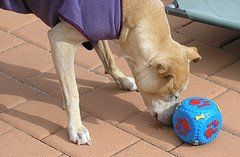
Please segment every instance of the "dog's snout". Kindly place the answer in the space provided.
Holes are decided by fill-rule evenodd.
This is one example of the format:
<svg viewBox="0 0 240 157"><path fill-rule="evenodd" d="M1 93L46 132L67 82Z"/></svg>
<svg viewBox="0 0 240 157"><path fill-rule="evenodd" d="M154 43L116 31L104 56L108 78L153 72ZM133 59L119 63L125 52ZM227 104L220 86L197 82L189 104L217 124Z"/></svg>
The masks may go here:
<svg viewBox="0 0 240 157"><path fill-rule="evenodd" d="M179 98L179 93L173 93L172 96L173 99L176 100Z"/></svg>
<svg viewBox="0 0 240 157"><path fill-rule="evenodd" d="M158 115L157 113L153 113L153 117L157 119Z"/></svg>
<svg viewBox="0 0 240 157"><path fill-rule="evenodd" d="M179 94L175 94L175 93L170 96L175 100L177 100L179 98Z"/></svg>
<svg viewBox="0 0 240 157"><path fill-rule="evenodd" d="M177 97L179 96L175 95L173 96L175 100L179 98Z"/></svg>

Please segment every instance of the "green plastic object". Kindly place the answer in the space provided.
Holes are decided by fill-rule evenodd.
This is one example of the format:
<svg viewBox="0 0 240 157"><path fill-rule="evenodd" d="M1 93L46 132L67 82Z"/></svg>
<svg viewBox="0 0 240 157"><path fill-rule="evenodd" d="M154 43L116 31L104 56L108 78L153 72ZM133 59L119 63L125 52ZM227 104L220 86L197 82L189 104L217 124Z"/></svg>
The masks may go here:
<svg viewBox="0 0 240 157"><path fill-rule="evenodd" d="M186 11L190 19L197 21L219 26L224 27L231 29L240 31L240 0L177 0L180 9Z"/></svg>

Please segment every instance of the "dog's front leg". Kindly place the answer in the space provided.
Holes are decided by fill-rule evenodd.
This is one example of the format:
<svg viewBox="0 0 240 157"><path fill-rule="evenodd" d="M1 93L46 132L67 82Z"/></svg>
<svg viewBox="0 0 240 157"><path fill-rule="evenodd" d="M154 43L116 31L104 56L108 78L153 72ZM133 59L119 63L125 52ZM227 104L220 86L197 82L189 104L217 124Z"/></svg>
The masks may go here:
<svg viewBox="0 0 240 157"><path fill-rule="evenodd" d="M137 89L137 87L133 78L132 77L128 77L123 74L116 64L114 57L112 53L109 45L106 39L101 41L99 41L95 47L95 49L103 64L106 73L111 75L114 80L119 87L124 90L136 91Z"/></svg>
<svg viewBox="0 0 240 157"><path fill-rule="evenodd" d="M56 70L62 87L66 110L68 117L68 129L71 141L78 144L86 144L90 145L91 141L87 128L83 126L80 115L79 100L79 95L75 77L74 62L75 52L79 43L81 39L80 38L81 34L71 26L65 22L62 21L52 29L49 31L48 36L50 41L53 59Z"/></svg>

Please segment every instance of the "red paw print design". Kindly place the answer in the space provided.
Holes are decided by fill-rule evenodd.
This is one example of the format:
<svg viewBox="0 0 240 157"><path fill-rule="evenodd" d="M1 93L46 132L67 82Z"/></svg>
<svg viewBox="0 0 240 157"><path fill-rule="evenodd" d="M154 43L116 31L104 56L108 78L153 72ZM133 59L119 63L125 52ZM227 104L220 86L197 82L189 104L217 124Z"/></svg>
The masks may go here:
<svg viewBox="0 0 240 157"><path fill-rule="evenodd" d="M190 100L190 105L200 107L198 108L203 108L203 107L211 105L210 104L210 102L201 98L197 99L194 99Z"/></svg>
<svg viewBox="0 0 240 157"><path fill-rule="evenodd" d="M207 138L211 138L213 134L214 134L218 131L218 127L219 123L217 120L216 120L212 121L212 122L208 124L207 129L205 132L206 139Z"/></svg>
<svg viewBox="0 0 240 157"><path fill-rule="evenodd" d="M176 130L177 128L178 133L184 136L188 135L187 134L187 131L188 133L191 129L190 125L189 124L188 119L184 118L178 118L177 120L177 124L175 126Z"/></svg>

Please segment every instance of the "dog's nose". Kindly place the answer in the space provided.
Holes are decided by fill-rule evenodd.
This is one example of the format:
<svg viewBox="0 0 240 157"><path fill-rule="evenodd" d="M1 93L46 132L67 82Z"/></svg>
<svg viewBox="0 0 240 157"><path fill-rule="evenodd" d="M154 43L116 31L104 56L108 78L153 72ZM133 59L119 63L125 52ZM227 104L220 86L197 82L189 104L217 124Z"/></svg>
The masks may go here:
<svg viewBox="0 0 240 157"><path fill-rule="evenodd" d="M158 114L156 112L155 114L154 112L153 117L157 119L158 118Z"/></svg>
<svg viewBox="0 0 240 157"><path fill-rule="evenodd" d="M172 94L172 98L175 100L177 100L179 98L179 94Z"/></svg>

